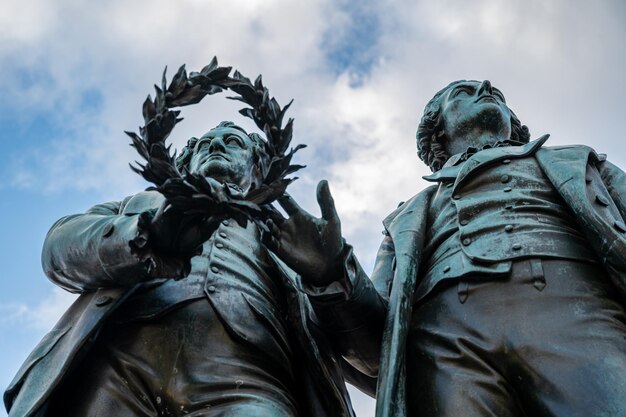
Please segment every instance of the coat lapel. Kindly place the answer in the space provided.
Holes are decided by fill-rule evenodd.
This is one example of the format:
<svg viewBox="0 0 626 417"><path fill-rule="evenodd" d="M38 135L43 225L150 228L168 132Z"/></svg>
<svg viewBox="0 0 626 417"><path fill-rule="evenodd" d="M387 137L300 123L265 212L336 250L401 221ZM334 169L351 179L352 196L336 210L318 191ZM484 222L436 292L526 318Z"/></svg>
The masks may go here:
<svg viewBox="0 0 626 417"><path fill-rule="evenodd" d="M393 213L383 222L394 242L396 261L396 269L389 299L389 309L385 323L381 352L382 352L377 391L376 417L406 417L406 343L408 326L412 312L412 298L416 286L417 272L426 229L428 204L437 186L431 186L410 200Z"/></svg>

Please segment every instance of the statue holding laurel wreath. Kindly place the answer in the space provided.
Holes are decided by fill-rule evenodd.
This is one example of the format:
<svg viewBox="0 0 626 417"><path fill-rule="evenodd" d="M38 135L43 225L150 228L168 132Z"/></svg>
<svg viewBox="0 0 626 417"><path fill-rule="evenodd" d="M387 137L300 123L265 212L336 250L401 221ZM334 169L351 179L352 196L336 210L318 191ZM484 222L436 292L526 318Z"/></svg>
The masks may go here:
<svg viewBox="0 0 626 417"><path fill-rule="evenodd" d="M200 72L188 75L182 66L168 87L165 75L153 101L149 96L143 107L145 123L138 134L130 133L134 146L146 162L132 168L156 186L117 202L99 204L81 214L64 217L55 223L45 239L42 258L45 272L58 286L81 295L30 355L5 393L4 400L10 417L51 416L219 416L294 417L353 416L341 369L330 344L310 322L315 319L307 299L297 290L293 273L261 242L266 222L277 214L270 204L283 193L291 180L287 176L303 167L289 164L296 149L289 150L293 118L281 125L287 106L281 109L258 78L254 83L228 67L218 67L216 58ZM266 136L250 133L231 122L223 122L200 137L191 139L177 158L164 142L179 120L177 107L194 104L225 89L235 92L235 98L251 106L240 113L253 119Z"/></svg>

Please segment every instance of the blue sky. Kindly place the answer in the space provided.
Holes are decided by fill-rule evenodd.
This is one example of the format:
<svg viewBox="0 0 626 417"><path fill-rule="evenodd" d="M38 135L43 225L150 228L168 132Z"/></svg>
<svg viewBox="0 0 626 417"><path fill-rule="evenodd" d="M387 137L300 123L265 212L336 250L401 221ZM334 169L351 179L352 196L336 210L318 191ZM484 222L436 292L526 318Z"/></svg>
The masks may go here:
<svg viewBox="0 0 626 417"><path fill-rule="evenodd" d="M123 131L136 129L141 122L141 104L167 64L171 72L185 62L190 70L199 69L216 54L223 65L232 65L251 78L262 72L266 84L281 104L295 98L290 115L296 119L294 142L310 145L297 155L298 162L309 165L290 190L303 206L316 213L315 185L321 178L329 179L346 235L367 270L371 270L385 215L425 186L420 177L428 172L415 155L414 133L425 103L439 88L458 78L489 79L505 93L509 104L535 137L551 132L551 145L578 143L591 145L621 167L626 167L623 127L626 91L626 6L620 0L576 1L557 0L393 1L320 0L299 2L285 0L177 1L112 0L100 3L65 0L0 0L0 142L3 147L0 159L0 315L0 387L5 387L27 354L74 298L53 286L42 273L39 259L42 242L49 227L61 216L80 212L99 202L119 199L148 186L127 165L136 158ZM223 120L233 119L251 127L235 113L240 106L216 95L182 113L185 118L172 135L174 145L180 147L189 136L202 133ZM355 405L361 416L372 416L372 402L358 397Z"/></svg>

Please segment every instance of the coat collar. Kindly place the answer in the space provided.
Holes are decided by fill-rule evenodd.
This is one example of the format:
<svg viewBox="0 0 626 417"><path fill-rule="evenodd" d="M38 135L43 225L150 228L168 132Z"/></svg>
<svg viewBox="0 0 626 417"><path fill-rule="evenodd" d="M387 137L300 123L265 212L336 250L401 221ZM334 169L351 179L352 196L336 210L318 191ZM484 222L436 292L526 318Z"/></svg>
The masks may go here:
<svg viewBox="0 0 626 417"><path fill-rule="evenodd" d="M506 146L488 149L478 152L461 164L455 165L458 159L457 155L450 158L446 163L442 169L430 175L422 177L427 181L431 182L454 181L459 182L470 173L490 163L509 158L519 158L534 154L545 142L550 136L547 134L522 146Z"/></svg>

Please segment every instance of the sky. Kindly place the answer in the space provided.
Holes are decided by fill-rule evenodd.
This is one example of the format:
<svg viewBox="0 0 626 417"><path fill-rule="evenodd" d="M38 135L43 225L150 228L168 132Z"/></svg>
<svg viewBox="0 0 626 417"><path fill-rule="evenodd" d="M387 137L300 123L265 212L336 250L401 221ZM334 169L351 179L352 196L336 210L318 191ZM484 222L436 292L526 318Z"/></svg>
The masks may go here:
<svg viewBox="0 0 626 417"><path fill-rule="evenodd" d="M626 167L623 127L626 91L626 3L619 0L471 0L368 0L224 0L113 0L94 2L69 0L0 0L0 205L0 389L6 387L23 360L75 298L47 281L40 267L41 246L48 228L61 216L82 212L96 203L122 199L149 186L127 166L138 158L123 130L136 130L142 122L141 105L167 65L172 75L181 64L198 71L216 55L222 65L233 66L251 79L262 73L264 82L281 105L295 99L288 114L295 119L293 144L308 144L293 160L307 166L289 189L301 206L318 215L315 191L317 181L328 178L347 241L352 244L365 270L370 273L381 236L383 217L427 185L420 177L430 173L416 156L415 131L426 102L441 88L456 79L488 79L506 95L507 102L535 138L550 132L549 145L589 144L619 166ZM190 136L202 134L223 120L233 120L254 131L253 124L236 113L241 106L222 94L209 97L196 106L182 109L183 120L171 135L173 146L180 148ZM355 393L354 403L358 416L373 416L374 401Z"/></svg>

